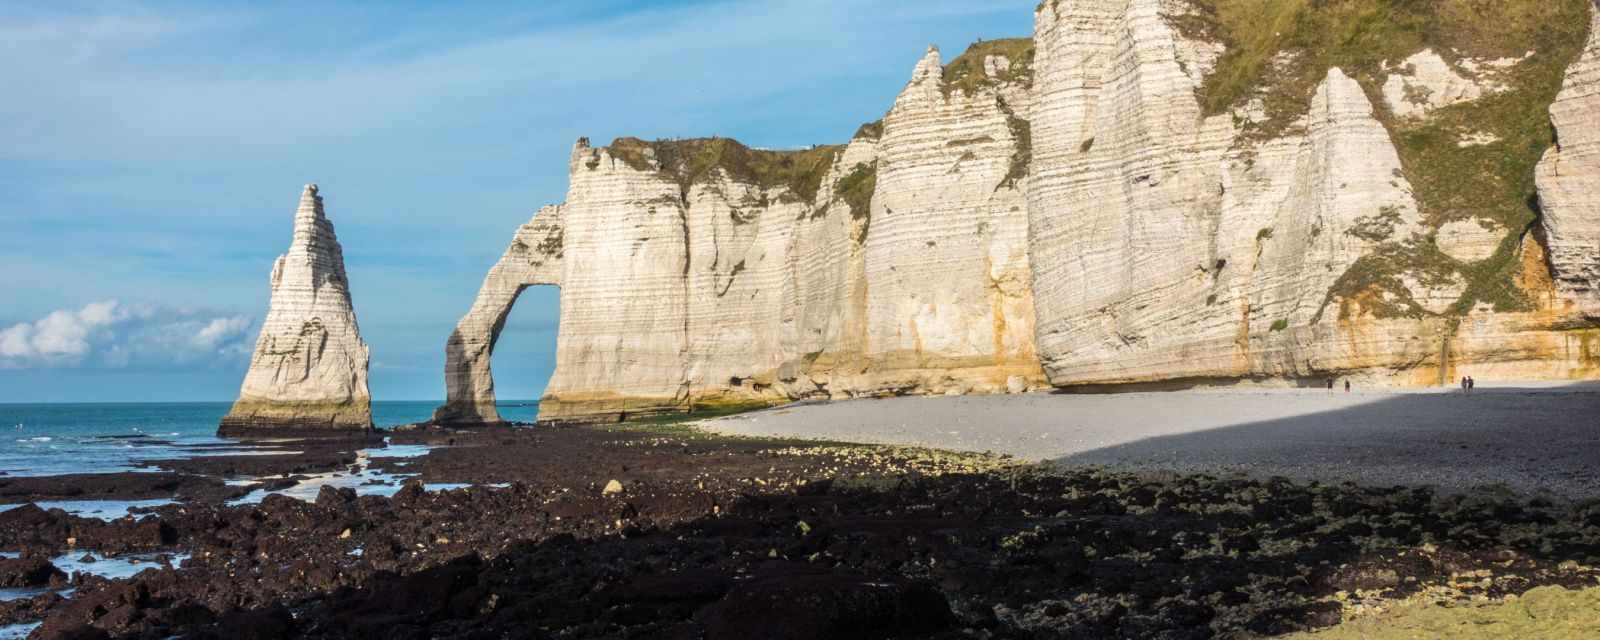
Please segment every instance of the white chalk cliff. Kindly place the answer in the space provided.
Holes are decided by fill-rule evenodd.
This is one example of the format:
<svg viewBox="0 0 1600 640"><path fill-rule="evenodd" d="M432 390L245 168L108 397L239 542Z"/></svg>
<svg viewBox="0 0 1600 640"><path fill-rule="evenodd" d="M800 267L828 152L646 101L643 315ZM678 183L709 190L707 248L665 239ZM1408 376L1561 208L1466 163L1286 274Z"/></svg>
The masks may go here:
<svg viewBox="0 0 1600 640"><path fill-rule="evenodd" d="M1548 150L1537 171L1537 181L1542 211L1542 227L1548 240L1549 258L1557 290L1566 304L1591 319L1600 317L1600 4L1591 20L1590 37L1579 60L1568 70L1560 93L1550 110L1558 135L1555 146Z"/></svg>
<svg viewBox="0 0 1600 640"><path fill-rule="evenodd" d="M368 376L369 350L361 338L352 306L341 246L326 215L316 185L305 186L294 220L293 238L288 251L277 259L272 269L270 305L238 399L222 421L220 431L225 434L245 434L267 430L367 431L372 425Z"/></svg>
<svg viewBox="0 0 1600 640"><path fill-rule="evenodd" d="M1600 373L1592 326L1562 312L1575 293L1594 281L1596 213L1593 68L1581 61L1569 71L1568 88L1553 110L1564 142L1551 163L1569 163L1576 177L1541 180L1546 227L1567 225L1551 235L1556 275L1573 281L1567 291L1551 292L1537 234L1469 219L1465 225L1440 225L1459 211L1443 205L1426 212L1410 181L1433 168L1403 162L1395 139L1432 113L1504 89L1491 77L1470 88L1430 51L1411 56L1389 83L1409 90L1420 105L1401 99L1388 126L1366 87L1335 66L1323 74L1302 117L1272 136L1252 136L1263 96L1238 108L1207 116L1199 98L1223 48L1184 35L1179 25L1195 8L1180 0L1055 0L1042 3L1037 18L1037 58L1029 212L1039 353L1052 382L1058 386L1251 380L1319 385L1329 377L1354 377L1368 384L1429 386L1469 374L1488 379L1584 378ZM1501 262L1491 261L1484 245L1505 247ZM1488 239L1462 236L1473 229L1500 234Z"/></svg>
<svg viewBox="0 0 1600 640"><path fill-rule="evenodd" d="M522 287L546 283L562 287L556 370L541 401L540 419L579 420L705 407L778 403L797 398L833 398L902 393L1006 393L1046 386L1033 347L1033 313L1028 284L1024 166L1015 159L1026 144L1026 41L1011 41L1011 51L974 54L946 77L937 52L931 49L884 120L865 126L849 144L798 151L755 151L728 139L646 142L623 138L604 148L579 141L570 158L571 182L566 203L540 211L492 271L447 346L447 402L434 416L439 423L498 421L488 359L508 309Z"/></svg>
<svg viewBox="0 0 1600 640"><path fill-rule="evenodd" d="M524 286L562 287L556 370L540 404L542 420L610 420L630 414L887 394L1006 393L1045 388L1151 383L1320 384L1335 375L1383 385L1433 385L1468 374L1484 379L1592 379L1600 370L1600 50L1594 29L1462 52L1439 42L1386 52L1387 58L1324 66L1305 51L1283 50L1252 71L1266 79L1230 102L1214 98L1213 73L1237 61L1207 0L1047 0L1038 7L1033 38L978 43L947 65L930 49L882 121L864 126L847 145L762 152L723 138L649 142L623 138L604 148L580 141L569 158L570 186L565 203L543 209L516 237L447 344L447 403L435 417L442 422L497 422L488 358L510 306ZM1484 114L1537 113L1548 107L1559 139L1537 167L1537 209L1532 205L1533 163L1549 136ZM1594 15L1587 0L1554 0L1550 6ZM1528 157L1526 176L1493 173Z"/></svg>

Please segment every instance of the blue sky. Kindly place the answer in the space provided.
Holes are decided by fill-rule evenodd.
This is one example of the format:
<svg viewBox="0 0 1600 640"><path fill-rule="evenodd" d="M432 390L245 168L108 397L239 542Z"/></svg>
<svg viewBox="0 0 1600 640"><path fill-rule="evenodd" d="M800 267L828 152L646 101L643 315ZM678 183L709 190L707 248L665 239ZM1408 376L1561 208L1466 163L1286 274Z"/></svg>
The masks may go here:
<svg viewBox="0 0 1600 640"><path fill-rule="evenodd" d="M881 117L929 43L953 57L972 41L1030 34L1034 0L793 0L616 2L587 0L441 8L447 3L5 3L0 10L0 207L0 396L0 402L228 400L235 396L267 302L270 262L287 247L300 185L317 181L344 248L358 317L372 352L371 390L377 400L440 399L443 341L516 228L540 206L564 199L566 155L576 138L730 136L757 147L791 147L846 141L860 123ZM558 303L555 289L538 287L523 295L494 356L498 390L507 399L538 397L552 369Z"/></svg>

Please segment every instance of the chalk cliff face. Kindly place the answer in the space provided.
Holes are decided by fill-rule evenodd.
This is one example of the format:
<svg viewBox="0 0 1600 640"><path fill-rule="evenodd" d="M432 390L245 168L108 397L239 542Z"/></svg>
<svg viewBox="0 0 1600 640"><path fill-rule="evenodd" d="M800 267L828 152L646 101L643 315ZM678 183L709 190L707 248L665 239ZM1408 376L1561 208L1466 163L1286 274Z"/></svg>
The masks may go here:
<svg viewBox="0 0 1600 640"><path fill-rule="evenodd" d="M1543 212L1542 228L1548 241L1550 262L1555 280L1555 289L1575 311L1590 319L1600 318L1600 4L1591 18L1590 36L1580 59L1567 71L1560 94L1549 110L1558 134L1557 144L1547 152L1538 168L1537 183Z"/></svg>
<svg viewBox="0 0 1600 640"><path fill-rule="evenodd" d="M341 246L326 215L316 185L305 186L294 221L293 239L288 252L278 258L272 270L269 308L239 398L221 422L220 433L240 435L267 430L368 430L372 422L367 376L370 352L361 338L350 299Z"/></svg>
<svg viewBox="0 0 1600 640"><path fill-rule="evenodd" d="M571 181L566 203L537 214L495 267L447 346L447 404L436 413L437 422L495 422L488 356L514 296L525 286L554 283L562 289L556 371L541 401L541 419L582 420L701 407L776 403L798 398L908 393L1016 392L1046 385L1033 348L1033 317L1026 246L1025 163L1029 43L1007 40L953 62L948 72L931 49L884 120L867 125L846 145L795 151L752 150L726 138L651 142L623 138L604 148L579 141L570 158Z"/></svg>
<svg viewBox="0 0 1600 640"><path fill-rule="evenodd" d="M1590 0L1460 5L1449 3L1220 3L1216 0L1047 0L1039 5L1033 38L981 42L947 64L930 49L882 121L865 125L847 145L766 152L721 139L646 142L625 138L599 148L581 140L571 153L569 197L522 228L449 342L445 422L496 421L488 358L508 308L523 287L549 283L563 288L557 368L540 406L542 419L614 419L624 414L881 394L988 393L1138 383L1320 384L1334 376L1385 385L1435 385L1458 377L1571 379L1600 375L1600 57ZM1351 19L1355 5L1388 6L1380 24Z"/></svg>
<svg viewBox="0 0 1600 640"><path fill-rule="evenodd" d="M1040 355L1052 383L1060 386L1251 379L1317 385L1330 376L1355 377L1370 384L1433 385L1463 374L1511 378L1579 378L1595 373L1590 331L1575 331L1562 307L1572 298L1550 290L1537 234L1527 232L1533 214L1515 193L1504 207L1482 211L1440 193L1472 190L1460 180L1484 182L1520 176L1442 175L1445 168L1508 153L1490 118L1476 118L1476 104L1493 99L1502 111L1537 98L1540 88L1502 82L1501 77L1548 64L1561 53L1541 51L1522 60L1459 58L1459 73L1431 50L1374 62L1351 56L1354 71L1313 65L1307 52L1286 49L1265 63L1277 79L1222 105L1202 103L1218 86L1206 81L1227 59L1226 38L1204 38L1206 22L1219 19L1201 0L1059 0L1042 3L1038 14L1032 172L1029 185L1030 239ZM1570 245L1549 236L1576 263L1593 266L1593 191L1568 180L1563 204L1571 208ZM1580 76L1556 108L1561 134L1588 115ZM1586 162L1581 132L1570 151L1573 164ZM1302 78L1309 98L1284 108ZM1593 282L1577 265L1563 270L1558 259L1556 272Z"/></svg>

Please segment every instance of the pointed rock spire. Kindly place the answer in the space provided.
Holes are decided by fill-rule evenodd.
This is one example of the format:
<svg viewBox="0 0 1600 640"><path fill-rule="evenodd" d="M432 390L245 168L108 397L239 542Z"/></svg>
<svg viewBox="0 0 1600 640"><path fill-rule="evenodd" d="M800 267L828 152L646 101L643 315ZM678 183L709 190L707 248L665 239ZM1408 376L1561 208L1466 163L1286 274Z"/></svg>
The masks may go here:
<svg viewBox="0 0 1600 640"><path fill-rule="evenodd" d="M914 69L911 82L915 84L931 79L943 79L943 68L940 51L936 45L930 45Z"/></svg>
<svg viewBox="0 0 1600 640"><path fill-rule="evenodd" d="M365 432L372 426L368 379L369 350L361 338L351 302L341 248L332 225L327 218L315 183L305 185L295 217L293 238L287 253L278 258L272 270L269 308L238 399L221 422L219 434L244 435L265 430L311 429Z"/></svg>

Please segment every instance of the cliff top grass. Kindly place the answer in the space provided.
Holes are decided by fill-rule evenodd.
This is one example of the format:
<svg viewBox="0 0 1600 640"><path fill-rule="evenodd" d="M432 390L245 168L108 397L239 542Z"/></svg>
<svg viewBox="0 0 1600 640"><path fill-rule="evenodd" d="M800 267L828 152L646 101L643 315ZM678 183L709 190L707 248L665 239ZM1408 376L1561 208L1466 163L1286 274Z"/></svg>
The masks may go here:
<svg viewBox="0 0 1600 640"><path fill-rule="evenodd" d="M1452 62L1465 58L1520 58L1532 50L1536 57L1559 60L1561 70L1575 57L1587 32L1587 0L1456 0L1440 1L1396 0L1187 0L1192 13L1171 18L1175 26L1187 36L1225 44L1227 48L1201 90L1200 98L1207 114L1219 114L1259 96L1265 100L1270 128L1283 129L1308 111L1309 99L1329 68L1338 67L1370 88L1385 76L1385 62L1398 62L1428 48ZM1516 76L1531 70L1519 65Z"/></svg>
<svg viewBox="0 0 1600 640"><path fill-rule="evenodd" d="M779 199L813 202L825 176L844 147L840 145L823 145L801 150L764 150L752 149L730 138L704 138L646 141L630 137L615 139L608 148L611 155L639 171L656 171L677 182L685 193L691 185L710 178L719 168L731 179L769 189L781 187L787 191Z"/></svg>
<svg viewBox="0 0 1600 640"><path fill-rule="evenodd" d="M883 120L881 119L875 121L862 124L852 137L852 140L857 139L862 139L874 141L881 139L883 132Z"/></svg>
<svg viewBox="0 0 1600 640"><path fill-rule="evenodd" d="M1556 137L1547 115L1567 69L1580 53L1588 34L1588 0L1187 0L1192 13L1170 19L1185 36L1223 43L1228 47L1198 93L1206 115L1224 114L1259 98L1266 117L1258 122L1242 122L1244 142L1294 134L1310 107L1312 96L1331 68L1338 67L1362 85L1393 140L1428 229L1456 220L1492 220L1508 232L1496 255L1471 265L1454 261L1423 240L1387 244L1352 267L1329 294L1331 299L1384 296L1400 302L1384 314L1426 316L1400 284L1402 274L1433 277L1456 272L1467 282L1467 291L1446 315L1461 315L1483 302L1501 311L1529 310L1529 296L1515 285L1522 240L1538 219L1534 168ZM1522 59L1505 72L1486 72L1479 78L1504 86L1475 100L1441 108L1420 119L1403 119L1390 112L1381 89L1392 73L1404 73L1404 60L1424 50L1433 50L1464 77L1475 78L1473 71L1459 64L1464 60ZM1461 146L1463 134L1493 134L1497 143Z"/></svg>
<svg viewBox="0 0 1600 640"><path fill-rule="evenodd" d="M947 96L958 90L969 96L984 88L996 86L1003 83L1017 83L1031 87L1033 80L1033 64L1035 49L1032 37L982 41L975 42L960 55L944 66L943 73L944 92ZM984 67L986 58L992 55L1005 56L1010 62L1010 67L991 78Z"/></svg>

